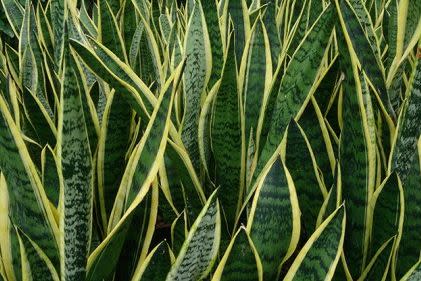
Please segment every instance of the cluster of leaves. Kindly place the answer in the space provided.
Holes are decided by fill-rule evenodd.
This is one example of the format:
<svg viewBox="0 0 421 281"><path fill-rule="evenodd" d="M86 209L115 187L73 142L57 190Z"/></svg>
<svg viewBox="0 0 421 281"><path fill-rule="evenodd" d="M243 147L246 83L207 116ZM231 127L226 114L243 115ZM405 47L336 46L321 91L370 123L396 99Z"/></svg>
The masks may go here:
<svg viewBox="0 0 421 281"><path fill-rule="evenodd" d="M96 1L54 0L38 1L0 0L0 280L96 280L186 280L420 280L421 222L421 0L194 0L100 0Z"/></svg>

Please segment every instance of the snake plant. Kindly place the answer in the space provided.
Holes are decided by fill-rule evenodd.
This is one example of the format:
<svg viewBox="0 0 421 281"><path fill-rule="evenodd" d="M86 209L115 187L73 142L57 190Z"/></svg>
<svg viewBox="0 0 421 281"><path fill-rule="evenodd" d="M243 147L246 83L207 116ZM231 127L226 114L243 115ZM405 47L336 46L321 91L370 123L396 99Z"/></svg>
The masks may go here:
<svg viewBox="0 0 421 281"><path fill-rule="evenodd" d="M421 280L421 2L417 0L251 0L0 0L0 281L118 281L189 281L368 280L372 281Z"/></svg>

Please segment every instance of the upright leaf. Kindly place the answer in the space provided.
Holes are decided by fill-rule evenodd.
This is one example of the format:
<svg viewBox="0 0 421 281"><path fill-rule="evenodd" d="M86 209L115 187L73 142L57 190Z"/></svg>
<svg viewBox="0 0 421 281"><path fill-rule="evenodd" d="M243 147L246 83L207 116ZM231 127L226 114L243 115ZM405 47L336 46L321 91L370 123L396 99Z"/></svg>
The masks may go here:
<svg viewBox="0 0 421 281"><path fill-rule="evenodd" d="M343 82L343 103L342 110L343 126L340 137L339 148L339 159L341 168L342 182L342 189L343 199L346 203L347 219L347 238L344 244L344 252L350 267L351 274L355 277L362 273L366 257L369 238L369 213L368 204L374 190L374 169L375 159L370 158L372 148L369 136L366 113L363 102L363 99L359 75L355 73L356 69L355 61L350 60L346 50L341 49L342 55L342 59L341 64L345 73L345 79Z"/></svg>
<svg viewBox="0 0 421 281"><path fill-rule="evenodd" d="M390 273L390 266L394 252L395 238L394 236L388 240L380 247L371 260L358 280L378 280L385 281L388 276L390 276L389 271Z"/></svg>
<svg viewBox="0 0 421 281"><path fill-rule="evenodd" d="M9 210L10 217L15 225L21 229L42 249L57 268L59 263L58 252L58 228L54 218L35 166L30 157L21 134L11 115L2 95L0 96L0 168L6 179L9 196Z"/></svg>
<svg viewBox="0 0 421 281"><path fill-rule="evenodd" d="M98 184L99 202L101 209L101 213L104 225L107 222L111 212L115 197L117 193L119 184L123 175L126 161L125 157L129 143L130 124L132 112L127 109L127 104L120 90L122 88L117 88L115 93L109 94L105 108L101 126L101 133L99 139L97 164L98 176Z"/></svg>
<svg viewBox="0 0 421 281"><path fill-rule="evenodd" d="M247 228L253 241L262 263L264 280L277 280L283 263L291 256L297 246L300 234L300 213L296 191L291 177L287 169L279 156L278 156L257 188L256 191L248 220Z"/></svg>
<svg viewBox="0 0 421 281"><path fill-rule="evenodd" d="M342 247L345 237L345 226L346 218L344 206L341 206L322 223L311 236L297 256L291 266L284 280L332 280L333 275L340 257ZM313 263L318 260L317 264Z"/></svg>
<svg viewBox="0 0 421 281"><path fill-rule="evenodd" d="M250 27L248 16L248 12L245 0L228 0L223 4L228 5L228 14L229 12L228 18L231 19L234 26L234 36L236 44L235 45L235 58L238 64L241 60L245 46Z"/></svg>
<svg viewBox="0 0 421 281"><path fill-rule="evenodd" d="M81 71L80 66L71 56L69 48L65 46L63 62L63 80L61 92L59 114L58 153L59 163L63 179L63 190L60 195L60 199L63 209L60 223L61 239L60 247L61 253L61 277L66 280L80 280L86 277L86 265L89 252L89 246L91 234L93 199L93 176L92 171L93 167L81 97L84 82L77 79L76 71Z"/></svg>
<svg viewBox="0 0 421 281"><path fill-rule="evenodd" d="M184 47L185 50L186 62L184 78L184 114L181 133L182 139L196 170L199 171L200 166L198 140L198 126L201 104L201 99L203 95L209 79L212 66L212 59L208 32L204 15L202 8L201 1L196 1L192 12L187 29Z"/></svg>
<svg viewBox="0 0 421 281"><path fill-rule="evenodd" d="M180 66L167 83L158 99L157 104L151 117L145 133L143 137L128 161L125 174L123 177L110 219L108 232L110 233L93 252L90 256L88 260L86 280L91 281L100 281L111 276L118 262L118 258L122 250L127 233L131 225L132 220L139 207L149 192L152 182L157 175L158 169L163 160L163 154L166 146L170 120L171 111L174 95L174 91L177 87L182 66ZM136 170L140 173L148 173L142 182L139 182L140 186L136 186L135 198L130 197L131 203L124 213L125 194L128 194L127 189L132 181ZM136 163L135 158L139 159L139 155L144 151L144 155L154 158L149 159L150 166L145 166L146 163ZM154 150L144 143L148 141L155 146L158 142L158 149ZM175 84L170 94L167 90L175 78L177 77ZM162 126L164 127L162 132Z"/></svg>
<svg viewBox="0 0 421 281"><path fill-rule="evenodd" d="M246 140L250 139L251 129L259 138L258 126L258 122L262 105L267 97L267 93L270 86L272 75L272 65L270 51L270 46L267 32L262 20L259 18L253 27L251 37L248 46L246 46L247 54L247 60L242 62L245 73L244 78L243 103L245 123L245 132ZM253 134L251 137L254 139L256 138Z"/></svg>
<svg viewBox="0 0 421 281"><path fill-rule="evenodd" d="M150 253L141 266L137 268L136 272L133 277L132 281L148 280L165 281L166 274L170 270L172 263L171 252L168 244L164 241L156 246Z"/></svg>
<svg viewBox="0 0 421 281"><path fill-rule="evenodd" d="M272 60L272 66L276 66L278 62L278 57L280 52L281 46L276 20L277 12L276 1L262 0L261 5L266 4L266 10L264 16L263 21L268 31L268 34L270 45Z"/></svg>
<svg viewBox="0 0 421 281"><path fill-rule="evenodd" d="M99 0L99 10L100 12L98 32L98 38L101 43L108 48L121 60L127 62L127 59L125 47L120 30L117 23L115 16L113 13L111 8L106 0Z"/></svg>
<svg viewBox="0 0 421 281"><path fill-rule="evenodd" d="M193 281L205 278L209 273L212 267L219 249L221 225L219 205L216 195L218 191L217 189L210 197L201 212L192 226L176 260L166 278L166 281L180 280L181 281Z"/></svg>
<svg viewBox="0 0 421 281"><path fill-rule="evenodd" d="M372 238L370 259L372 258L382 245L392 237L398 234L401 222L403 209L402 210L403 204L402 200L404 195L404 192L396 174L394 173L385 179L381 186L377 188L370 203L374 207L372 227Z"/></svg>
<svg viewBox="0 0 421 281"><path fill-rule="evenodd" d="M1 252L0 261L0 267L4 267L1 273L6 277L5 280L20 280L22 277L21 269L22 269L18 237L15 227L12 224L12 222L8 215L9 213L9 193L8 193L6 180L3 174L4 173L0 173L0 233L2 233L2 238L0 241L0 254Z"/></svg>
<svg viewBox="0 0 421 281"><path fill-rule="evenodd" d="M52 27L54 36L54 57L57 69L58 69L61 63L62 58L63 54L64 42L64 35L65 17L65 13L67 9L66 0L52 0L51 3L51 9L50 7L51 17L52 21L51 22Z"/></svg>
<svg viewBox="0 0 421 281"><path fill-rule="evenodd" d="M209 81L210 87L220 78L223 66L223 49L222 42L221 31L219 23L219 17L218 12L217 1L213 0L206 0L201 2L202 4L207 27L209 34L213 35L209 37L212 56L212 67L211 76Z"/></svg>
<svg viewBox="0 0 421 281"><path fill-rule="evenodd" d="M267 104L273 107L273 112L269 110L265 118L269 124L268 132L262 132L262 138L267 135L267 139L264 144L254 176L254 178L258 177L263 168L274 153L281 141L283 133L291 118L296 117L305 106L310 98L312 92L312 88L317 76L319 67L325 52L333 26L334 18L333 9L330 4L324 11L307 34L303 41L295 52L281 80L279 90L275 89L271 94L276 96L274 105ZM281 79L279 76L273 79Z"/></svg>
<svg viewBox="0 0 421 281"><path fill-rule="evenodd" d="M419 246L421 242L421 237L417 234L421 226L421 211L419 207L419 203L421 199L419 189L421 180L420 165L420 150L418 146L421 132L421 59L419 55L412 75L410 86L400 114L394 142L391 154L390 171L396 171L402 182L405 196L405 216L399 250L397 268L397 277L401 277L419 258Z"/></svg>
<svg viewBox="0 0 421 281"><path fill-rule="evenodd" d="M215 272L212 281L217 281L221 280L226 281L234 281L238 280L251 281L262 280L263 276L262 267L259 257L252 241L244 227L241 227L231 241Z"/></svg>
<svg viewBox="0 0 421 281"><path fill-rule="evenodd" d="M292 119L288 127L286 150L285 155L285 164L290 172L296 189L299 203L302 213L301 218L302 232L301 234L305 242L312 232L313 233L316 228L317 217L327 192L319 177L317 164L315 161L313 152L304 133L297 123Z"/></svg>
<svg viewBox="0 0 421 281"><path fill-rule="evenodd" d="M213 112L211 128L211 142L216 168L216 184L220 186L220 201L226 218L227 224L230 230L234 223L238 207L242 196L241 183L241 133L239 99L238 94L234 48L234 40L232 39L230 43L227 57L224 65L221 83L213 105Z"/></svg>
<svg viewBox="0 0 421 281"><path fill-rule="evenodd" d="M50 146L46 146L43 150L41 155L42 173L42 181L46 194L48 198L54 205L54 206L58 207L60 193L60 189L59 172L57 169L58 165L58 161L55 153Z"/></svg>
<svg viewBox="0 0 421 281"><path fill-rule="evenodd" d="M347 0L335 0L339 16L341 19L342 29L345 37L349 39L353 49L354 49L362 68L373 84L381 99L382 104L381 105L387 112L390 116L390 118L395 118L395 114L391 105L386 86L384 74L382 68L379 64L381 60L376 59L376 55L363 29L362 28L358 18Z"/></svg>

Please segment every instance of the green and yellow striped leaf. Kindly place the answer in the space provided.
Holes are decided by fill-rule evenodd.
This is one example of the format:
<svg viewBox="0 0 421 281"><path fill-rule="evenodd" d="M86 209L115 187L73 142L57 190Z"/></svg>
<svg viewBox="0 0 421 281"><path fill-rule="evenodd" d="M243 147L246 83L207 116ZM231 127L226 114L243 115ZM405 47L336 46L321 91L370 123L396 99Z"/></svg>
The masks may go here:
<svg viewBox="0 0 421 281"><path fill-rule="evenodd" d="M179 83L183 65L180 65L177 70L170 78L163 87L161 97L160 106L154 110L155 115L151 118L139 144L136 147L130 158L125 171L122 177L116 200L114 204L109 224L109 231L113 228L128 209L137 195L144 182L153 170L158 168L156 160L162 158L166 146L169 127L168 115L171 110L174 95ZM174 85L172 86L173 81Z"/></svg>
<svg viewBox="0 0 421 281"><path fill-rule="evenodd" d="M333 275L339 260L345 236L346 217L344 205L342 205L321 224L311 236L298 254L285 277L284 281L295 280L332 280ZM317 264L313 263L317 260Z"/></svg>
<svg viewBox="0 0 421 281"><path fill-rule="evenodd" d="M34 280L59 281L59 276L54 266L42 250L21 231L17 230L19 234L19 241L25 250L25 255L29 265L31 277Z"/></svg>
<svg viewBox="0 0 421 281"><path fill-rule="evenodd" d="M258 124L262 106L266 101L272 79L272 66L270 44L267 31L261 17L259 17L253 27L251 32L251 36L246 45L240 68L240 74L244 81L240 82L241 87L243 87L242 96L242 113L244 116L244 127L245 139L248 141L251 137L256 143L257 147L259 144L261 127ZM252 130L256 135L251 134Z"/></svg>
<svg viewBox="0 0 421 281"><path fill-rule="evenodd" d="M64 43L64 34L65 24L67 9L66 0L51 0L50 5L51 5L50 9L51 17L51 24L54 36L54 57L57 69L60 67L63 55Z"/></svg>
<svg viewBox="0 0 421 281"><path fill-rule="evenodd" d="M244 227L241 227L232 239L213 276L212 281L234 281L238 280L249 281L263 280L263 274L262 265L258 254L252 241Z"/></svg>
<svg viewBox="0 0 421 281"><path fill-rule="evenodd" d="M333 183L324 201L319 213L317 221L317 226L318 226L331 214L341 205L342 199L342 184L340 167L340 163L337 161L336 163L334 179Z"/></svg>
<svg viewBox="0 0 421 281"><path fill-rule="evenodd" d="M240 112L239 97L237 79L233 37L232 36L222 73L219 89L214 99L211 123L211 143L216 169L216 177L215 184L219 186L221 207L222 207L229 231L232 231L242 195L242 187L244 183L242 167L242 140L241 135Z"/></svg>
<svg viewBox="0 0 421 281"><path fill-rule="evenodd" d="M375 177L375 165L376 157L372 158L374 148L370 139L366 108L364 106L363 95L361 85L360 76L358 72L356 59L353 55L349 55L343 41L340 41L341 65L345 75L343 83L343 94L342 115L343 121L339 145L339 158L341 170L342 188L342 195L347 213L347 238L344 244L344 253L348 262L352 265L350 268L351 275L355 278L361 274L366 262L370 229L370 210L368 206L374 191ZM352 48L351 43L347 40L348 48Z"/></svg>
<svg viewBox="0 0 421 281"><path fill-rule="evenodd" d="M58 151L59 165L63 182L63 187L60 194L60 227L61 239L60 243L61 267L61 277L67 280L82 280L86 274L86 266L90 242L93 205L93 166L88 136L83 109L81 96L85 88L83 84L87 81L79 80L76 71L82 71L81 66L71 55L68 45L64 47L63 70L63 82L60 97L58 136Z"/></svg>
<svg viewBox="0 0 421 281"><path fill-rule="evenodd" d="M384 243L390 239L391 237L396 235L403 230L400 229L404 219L403 214L404 202L404 190L402 189L402 185L395 172L385 179L383 183L378 187L374 193L370 203L370 207L373 208L372 237L370 258L372 258Z"/></svg>
<svg viewBox="0 0 421 281"><path fill-rule="evenodd" d="M20 31L20 29L22 25L24 14L24 9L20 3L16 0L2 0L1 3L5 14L16 37L19 37Z"/></svg>
<svg viewBox="0 0 421 281"><path fill-rule="evenodd" d="M285 154L285 164L290 172L296 190L301 211L301 235L305 240L313 233L316 228L316 224L319 211L322 206L324 199L327 195L327 191L320 179L317 164L312 150L308 140L302 128L292 119L288 126Z"/></svg>
<svg viewBox="0 0 421 281"><path fill-rule="evenodd" d="M41 157L42 171L42 182L47 196L51 203L57 208L59 203L60 189L60 185L59 172L57 168L58 166L58 160L55 153L51 147L48 144L42 151Z"/></svg>
<svg viewBox="0 0 421 281"><path fill-rule="evenodd" d="M274 105L267 104L273 107L273 111L269 110L265 118L269 124L268 132L262 132L262 145L263 139L267 134L267 139L263 147L254 176L256 179L277 149L281 141L283 133L287 126L291 118L295 118L301 114L310 98L314 90L312 86L317 76L319 67L325 53L325 49L328 44L330 35L332 31L334 19L333 7L329 5L320 16L305 37L292 57L290 62L281 80L279 90L273 89L272 95L274 95ZM274 76L275 80L281 79L279 76ZM269 103L273 100L269 97Z"/></svg>
<svg viewBox="0 0 421 281"><path fill-rule="evenodd" d="M421 277L421 261L418 261L416 264L411 267L409 271L399 280L404 281L416 281L420 279Z"/></svg>
<svg viewBox="0 0 421 281"><path fill-rule="evenodd" d="M356 14L348 0L335 0L336 5L342 27L343 33L346 39L350 41L355 56L357 57L362 68L367 75L381 99L381 107L385 109L392 119L395 119L395 114L392 108L388 95L384 76L384 72L379 64L379 59L376 59L376 54L375 54Z"/></svg>
<svg viewBox="0 0 421 281"><path fill-rule="evenodd" d="M21 280L21 264L19 244L17 233L8 215L9 211L9 197L6 180L2 172L0 175L0 233L2 238L0 241L1 265L3 268L2 273L5 277L5 279L13 281L17 280Z"/></svg>
<svg viewBox="0 0 421 281"><path fill-rule="evenodd" d="M120 30L118 26L117 21L107 0L98 0L99 11L98 36L98 41L100 42L111 51L122 61L127 63L127 59L125 47Z"/></svg>
<svg viewBox="0 0 421 281"><path fill-rule="evenodd" d="M184 53L186 60L185 72L183 77L184 93L184 111L181 134L183 142L196 170L199 171L200 165L199 157L198 134L198 125L202 98L205 94L205 90L210 77L212 66L212 57L208 32L203 10L202 6L200 1L196 1L191 15L189 21L185 37L184 48Z"/></svg>
<svg viewBox="0 0 421 281"><path fill-rule="evenodd" d="M191 228L187 237L179 253L175 262L172 266L165 280L168 281L176 280L189 281L199 280L205 278L209 273L215 261L219 249L221 230L221 222L219 206L216 194L217 195L218 190L216 190L210 197Z"/></svg>
<svg viewBox="0 0 421 281"><path fill-rule="evenodd" d="M75 40L70 40L71 45L91 71L93 72L116 89L123 88L127 91L121 91L121 93L134 110L140 115L148 117L151 112L149 102L153 107L156 103L156 98L150 90L136 74L125 63L120 60L109 50L106 47L92 39L90 43L93 47L93 49Z"/></svg>
<svg viewBox="0 0 421 281"><path fill-rule="evenodd" d="M227 19L227 23L229 23L231 19L235 27L233 31L236 44L235 45L235 59L238 66L243 54L244 50L250 31L250 25L248 11L247 6L245 0L228 0L223 4L228 6L226 7L228 14L226 15ZM228 43L226 46L226 50L228 50Z"/></svg>
<svg viewBox="0 0 421 281"><path fill-rule="evenodd" d="M187 225L187 219L186 212L184 211L180 213L180 215L172 222L171 227L171 247L174 254L178 254L179 253L183 243L185 240L188 234Z"/></svg>
<svg viewBox="0 0 421 281"><path fill-rule="evenodd" d="M48 203L49 202L44 190L36 168L30 157L21 134L13 119L2 95L0 95L0 168L6 179L9 196L9 213L13 223L23 231L43 250L57 269L59 263L58 242L59 234L58 227Z"/></svg>
<svg viewBox="0 0 421 281"><path fill-rule="evenodd" d="M292 255L297 246L300 235L300 211L295 187L290 174L278 155L275 161L266 172L266 174L259 184L256 190L248 219L247 228L250 236L253 241L262 263L264 280L276 280L279 276L282 264Z"/></svg>
<svg viewBox="0 0 421 281"><path fill-rule="evenodd" d="M175 259L167 243L164 241L160 243L153 249L151 251L144 261L136 270L135 274L131 280L133 281L148 280L165 281L166 275Z"/></svg>
<svg viewBox="0 0 421 281"><path fill-rule="evenodd" d="M361 276L359 277L358 281L367 280L378 280L385 281L390 275L390 266L392 262L392 258L394 253L395 240L396 241L395 237L392 237L383 244L374 255L370 262L369 262Z"/></svg>
<svg viewBox="0 0 421 281"><path fill-rule="evenodd" d="M163 155L167 139L174 93L174 86L169 94L167 90L161 93L156 106L150 120L145 134L141 141L133 153L128 162L125 173L122 180L111 215L108 227L108 234L104 240L94 251L88 259L87 274L86 280L96 281L100 281L110 276L117 263L133 218L140 205L144 200L150 189L151 184L158 172L158 169L163 160ZM139 166L139 172L144 173L146 168L147 175L144 178L143 182L139 182L140 186L136 186L139 192L134 193L135 197L130 199L131 203L125 212L126 192L129 186L129 182L132 182L137 166ZM133 164L135 158L139 159L139 154L145 151L144 155L151 157L151 166L145 166L145 164L140 162L136 165ZM151 137L152 140L157 134L162 133L158 141L159 146L158 150L151 150L150 146L145 145ZM167 89L175 78L178 82L181 66L179 67L177 79L175 74L171 77L166 86ZM158 194L157 185L152 189L152 193ZM164 125L164 133L160 131ZM110 264L110 257L114 258ZM147 237L151 238L150 232ZM103 270L106 264L107 269Z"/></svg>
<svg viewBox="0 0 421 281"><path fill-rule="evenodd" d="M224 62L223 59L223 48L219 18L218 12L217 1L213 0L206 0L202 2L203 11L205 11L204 15L206 22L207 29L209 34L213 34L209 38L212 57L212 70L210 75L209 85L213 86L216 81L220 79ZM176 1L173 2L176 3Z"/></svg>
<svg viewBox="0 0 421 281"><path fill-rule="evenodd" d="M414 245L419 243L421 237L417 234L421 224L421 215L418 203L420 199L420 195L418 187L421 180L420 165L420 153L421 115L421 67L420 58L418 57L410 82L405 100L399 118L389 164L389 172L395 171L398 175L402 182L405 196L405 218L403 224L402 237L400 241L397 268L397 277L401 277L419 258L419 251Z"/></svg>
<svg viewBox="0 0 421 281"><path fill-rule="evenodd" d="M120 91L119 87L115 92L109 93L102 118L101 128L98 146L97 174L99 202L101 209L101 214L104 225L107 225L108 218L111 212L117 190L122 176L124 172L125 162L125 156L129 145L130 121L131 123L132 111L127 109L128 105L124 99Z"/></svg>

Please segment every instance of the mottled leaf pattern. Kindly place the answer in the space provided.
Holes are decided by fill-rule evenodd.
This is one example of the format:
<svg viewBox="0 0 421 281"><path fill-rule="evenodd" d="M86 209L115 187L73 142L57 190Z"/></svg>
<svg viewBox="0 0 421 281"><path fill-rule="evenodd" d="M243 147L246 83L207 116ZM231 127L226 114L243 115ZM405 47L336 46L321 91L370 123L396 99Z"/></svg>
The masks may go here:
<svg viewBox="0 0 421 281"><path fill-rule="evenodd" d="M78 80L75 71L78 71L76 64L71 58L68 52L64 59L63 81L64 81L61 92L61 100L62 106L60 114L59 134L59 138L61 166L63 179L63 190L60 197L63 205L63 215L61 218L60 226L62 235L61 240L62 270L61 275L67 280L79 280L84 278L86 273L85 270L88 254L91 232L92 208L93 204L92 173L92 162L81 99L82 86L78 84L83 82Z"/></svg>
<svg viewBox="0 0 421 281"><path fill-rule="evenodd" d="M215 191L208 200L195 222L192 226L188 235L176 260L166 278L166 281L178 280L187 281L199 280L207 276L211 268L216 257L217 251L219 247L221 226L219 206Z"/></svg>
<svg viewBox="0 0 421 281"><path fill-rule="evenodd" d="M403 195L403 191L396 174L395 173L390 175L380 187L375 192L372 199L374 207L373 218L373 230L372 237L375 237L372 242L371 247L371 253L370 257L373 257L377 250L379 250L382 245L393 236L397 234L399 230L398 228L399 224L401 208L400 201Z"/></svg>
<svg viewBox="0 0 421 281"><path fill-rule="evenodd" d="M280 143L284 131L287 126L290 119L295 117L299 111L309 99L309 91L314 82L321 61L324 54L324 49L327 45L329 37L332 31L334 15L332 6L328 6L322 14L294 54L282 78L281 84L278 92L272 93L276 95L276 99L272 115L267 118L270 125L266 142L260 156L259 163L255 172L255 177L259 175L267 161L273 154Z"/></svg>
<svg viewBox="0 0 421 281"><path fill-rule="evenodd" d="M107 281L116 280L255 281L276 280L393 281L418 280L421 248L421 194L421 93L421 3L416 0L168 0L0 0L0 281L68 280Z"/></svg>
<svg viewBox="0 0 421 281"><path fill-rule="evenodd" d="M319 180L317 173L317 163L315 163L314 156L311 149L308 144L308 140L302 130L296 122L293 119L288 126L286 151L285 160L285 164L288 168L291 174L298 196L299 203L302 214L301 217L302 237L306 240L316 228L316 224L318 213L324 201L324 197L327 193L324 187Z"/></svg>
<svg viewBox="0 0 421 281"><path fill-rule="evenodd" d="M135 274L132 280L134 281L143 280L149 280L164 281L166 277L167 272L170 270L172 262L169 250L169 246L166 242L162 242L150 251L151 252L140 269L139 274Z"/></svg>
<svg viewBox="0 0 421 281"><path fill-rule="evenodd" d="M395 118L394 113L387 93L384 76L376 58L376 56L365 34L357 17L347 1L340 1L338 8L338 13L340 13L343 18L345 25L342 27L344 31L349 36L356 54L362 65L364 70L378 92L384 106L390 115Z"/></svg>
<svg viewBox="0 0 421 281"><path fill-rule="evenodd" d="M211 53L209 40L209 36L207 32L206 22L204 17L201 3L198 0L195 4L190 18L186 36L184 49L185 49L186 62L184 78L184 110L183 125L181 134L183 142L193 162L194 167L199 171L200 165L199 157L198 136L198 123L201 105L201 99L210 76L210 69L212 65Z"/></svg>
<svg viewBox="0 0 421 281"><path fill-rule="evenodd" d="M212 281L222 280L220 281L230 281L241 280L248 281L262 280L262 272L261 263L253 244L245 228L240 228L240 229L233 239L225 254L223 259L226 259L223 264L221 261L220 269L218 268Z"/></svg>
<svg viewBox="0 0 421 281"><path fill-rule="evenodd" d="M412 79L412 85L409 91L402 109L398 124L395 143L393 149L391 160L391 170L396 172L402 181L405 197L405 216L399 250L399 254L400 258L397 267L397 276L400 277L419 259L419 251L415 245L421 244L421 237L416 234L421 225L421 215L418 202L421 196L419 190L421 180L419 147L417 147L421 132L421 67L420 58L418 58L418 62L414 70Z"/></svg>
<svg viewBox="0 0 421 281"><path fill-rule="evenodd" d="M339 159L341 167L342 181L342 190L343 198L346 202L347 218L347 238L344 244L344 252L348 259L354 266L351 270L352 274L356 276L361 273L363 258L366 252L365 245L367 239L365 226L367 218L367 205L370 194L368 179L369 179L369 164L367 142L368 137L365 133L363 119L366 113L362 112L362 106L359 101L358 90L354 84L355 82L352 72L348 71L344 83L344 88L343 127L340 138L339 153Z"/></svg>
<svg viewBox="0 0 421 281"><path fill-rule="evenodd" d="M230 44L223 70L222 79L219 89L214 100L211 129L211 143L216 166L216 182L220 187L220 201L229 227L231 228L235 220L236 210L234 206L238 206L238 202L240 194L241 153L241 133L239 99L238 94L234 48L233 40Z"/></svg>
<svg viewBox="0 0 421 281"><path fill-rule="evenodd" d="M267 84L272 74L272 69L271 64L267 64L268 60L266 50L269 48L268 43L266 29L262 21L258 19L253 31L247 55L248 56L245 69L243 101L245 120L245 130L246 138L248 141L251 131L256 132L261 109L265 93L269 87Z"/></svg>
<svg viewBox="0 0 421 281"><path fill-rule="evenodd" d="M343 244L345 235L345 218L346 218L344 206L341 206L320 225L304 246L293 263L284 280L331 280L340 256L342 244ZM317 264L313 263L317 260Z"/></svg>
<svg viewBox="0 0 421 281"><path fill-rule="evenodd" d="M59 262L57 234L58 230L56 223L53 219L51 211L46 203L47 199L43 189L35 167L30 158L28 151L20 134L1 95L0 96L0 168L6 179L9 195L9 213L13 223L28 235L33 241L39 245L57 268Z"/></svg>
<svg viewBox="0 0 421 281"><path fill-rule="evenodd" d="M250 213L248 229L250 233L250 236L254 243L261 260L263 268L263 278L266 280L275 280L279 274L281 265L293 252L297 245L300 233L299 226L300 222L298 201L294 185L288 171L278 156L276 160L272 165L267 173L260 186L257 188Z"/></svg>

